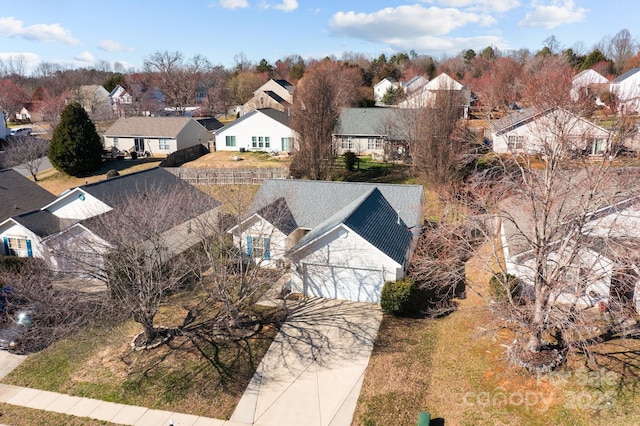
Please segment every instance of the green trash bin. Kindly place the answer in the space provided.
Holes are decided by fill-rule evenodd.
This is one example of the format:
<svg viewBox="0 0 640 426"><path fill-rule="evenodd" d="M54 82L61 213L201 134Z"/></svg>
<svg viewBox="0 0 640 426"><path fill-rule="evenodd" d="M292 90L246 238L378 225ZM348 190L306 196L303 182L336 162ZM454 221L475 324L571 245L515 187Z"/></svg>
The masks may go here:
<svg viewBox="0 0 640 426"><path fill-rule="evenodd" d="M428 412L421 412L419 413L418 426L429 426L430 424L430 413Z"/></svg>

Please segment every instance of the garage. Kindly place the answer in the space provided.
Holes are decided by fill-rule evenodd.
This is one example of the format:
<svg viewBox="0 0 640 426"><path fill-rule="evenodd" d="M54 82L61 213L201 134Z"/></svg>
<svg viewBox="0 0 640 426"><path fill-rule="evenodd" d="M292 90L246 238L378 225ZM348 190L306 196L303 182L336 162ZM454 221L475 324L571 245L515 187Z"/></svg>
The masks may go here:
<svg viewBox="0 0 640 426"><path fill-rule="evenodd" d="M379 303L381 290L384 283L382 270L376 269L371 269L309 264L303 263L303 291L304 295L362 302Z"/></svg>

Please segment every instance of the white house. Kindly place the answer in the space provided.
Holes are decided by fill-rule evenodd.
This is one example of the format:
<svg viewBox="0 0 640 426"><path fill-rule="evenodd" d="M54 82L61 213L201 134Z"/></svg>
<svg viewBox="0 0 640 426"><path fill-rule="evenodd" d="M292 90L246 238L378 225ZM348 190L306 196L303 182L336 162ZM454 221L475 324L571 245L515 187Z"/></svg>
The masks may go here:
<svg viewBox="0 0 640 426"><path fill-rule="evenodd" d="M640 113L640 68L634 68L630 70L614 79L610 84L610 91L617 96L619 110L624 113Z"/></svg>
<svg viewBox="0 0 640 426"><path fill-rule="evenodd" d="M135 151L140 154L148 154L155 157L164 157L176 151L200 144L207 144L212 141L212 136L205 127L192 118L188 117L121 117L104 133L104 149L116 149L129 152Z"/></svg>
<svg viewBox="0 0 640 426"><path fill-rule="evenodd" d="M132 108L133 98L121 85L117 85L109 94L112 109L115 116L119 117L126 113L130 109Z"/></svg>
<svg viewBox="0 0 640 426"><path fill-rule="evenodd" d="M239 225L229 230L245 254L263 266L291 266L292 272L289 286L291 291L313 296L378 303L384 282L404 278L422 223L422 211L425 201L423 188L418 185L402 185L293 180L266 180L253 200L250 208L251 214Z"/></svg>
<svg viewBox="0 0 640 426"><path fill-rule="evenodd" d="M381 102L383 98L387 92L390 88L397 88L401 87L401 83L390 77L388 77L383 79L374 85L374 100L377 102Z"/></svg>
<svg viewBox="0 0 640 426"><path fill-rule="evenodd" d="M271 108L253 110L214 132L216 150L223 151L262 151L289 152L295 149L295 133L290 127L290 114Z"/></svg>
<svg viewBox="0 0 640 426"><path fill-rule="evenodd" d="M467 119L471 101L471 92L468 88L444 73L442 73L430 81L425 84L420 85L410 93L408 91L405 99L398 103L398 108L430 108L436 106L438 99L443 96L454 96L461 109L461 116Z"/></svg>
<svg viewBox="0 0 640 426"><path fill-rule="evenodd" d="M606 88L609 82L609 80L593 69L588 69L582 71L573 77L572 81L571 96L572 101L576 101L582 96L598 95L599 92Z"/></svg>
<svg viewBox="0 0 640 426"><path fill-rule="evenodd" d="M424 87L429 81L428 79L423 76L414 76L414 77L405 82L402 82L402 87L405 94L409 95Z"/></svg>
<svg viewBox="0 0 640 426"><path fill-rule="evenodd" d="M558 149L591 155L602 155L609 148L610 135L609 131L591 122L568 111L559 108L541 111L533 107L514 111L505 117L491 122L493 151L500 154L526 154L531 155L550 152Z"/></svg>
<svg viewBox="0 0 640 426"><path fill-rule="evenodd" d="M0 254L24 257L36 257L45 259L54 270L61 272L73 272L69 267L68 256L59 256L57 249L64 246L77 249L75 255L81 256L92 251L85 248L88 240L96 242L96 247L108 247L109 232L92 226L92 219L126 205L128 197L138 197L144 189L154 189L154 193L168 193L174 190L178 190L192 197L207 198L209 203L198 204L199 210L187 214L201 215L216 209L220 203L162 168L154 168L109 179L67 190L58 197L31 192L44 204L24 213L24 206L31 207L33 203L16 208L16 213L0 222ZM182 217L183 223L174 226L167 224L166 236L168 240L178 235L190 235L189 231L183 229L183 224L196 217ZM5 175L3 170L0 175L3 183L8 179L15 183L15 176ZM100 261L99 253L93 252L92 257L96 262ZM153 214L153 212L141 212L141 214ZM184 216L188 212L179 212ZM194 239L197 233L192 233Z"/></svg>

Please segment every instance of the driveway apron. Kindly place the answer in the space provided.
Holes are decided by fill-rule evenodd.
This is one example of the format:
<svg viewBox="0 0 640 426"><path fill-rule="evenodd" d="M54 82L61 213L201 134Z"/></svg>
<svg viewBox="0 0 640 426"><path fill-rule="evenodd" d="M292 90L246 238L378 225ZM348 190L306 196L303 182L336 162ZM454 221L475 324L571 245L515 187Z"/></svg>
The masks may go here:
<svg viewBox="0 0 640 426"><path fill-rule="evenodd" d="M317 298L313 298L298 305L292 310L259 366L229 421L264 426L308 425L313 426L336 425L350 425L353 415L382 315L379 305Z"/></svg>

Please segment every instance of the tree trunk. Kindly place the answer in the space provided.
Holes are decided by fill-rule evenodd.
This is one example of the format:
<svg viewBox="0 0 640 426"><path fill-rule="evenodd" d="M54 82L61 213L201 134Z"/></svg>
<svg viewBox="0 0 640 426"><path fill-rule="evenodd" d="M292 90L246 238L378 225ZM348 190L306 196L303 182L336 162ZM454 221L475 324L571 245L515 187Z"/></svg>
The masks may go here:
<svg viewBox="0 0 640 426"><path fill-rule="evenodd" d="M535 299L533 309L533 317L531 323L531 330L528 342L526 346L527 350L531 352L539 352L543 346L543 332L545 328L544 320L546 312L546 308L548 301L548 292L544 283L537 281L541 279L537 277L535 285Z"/></svg>

